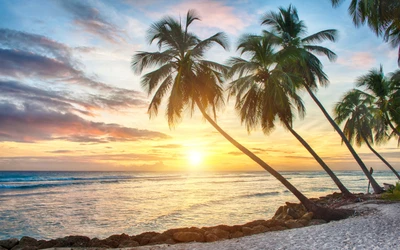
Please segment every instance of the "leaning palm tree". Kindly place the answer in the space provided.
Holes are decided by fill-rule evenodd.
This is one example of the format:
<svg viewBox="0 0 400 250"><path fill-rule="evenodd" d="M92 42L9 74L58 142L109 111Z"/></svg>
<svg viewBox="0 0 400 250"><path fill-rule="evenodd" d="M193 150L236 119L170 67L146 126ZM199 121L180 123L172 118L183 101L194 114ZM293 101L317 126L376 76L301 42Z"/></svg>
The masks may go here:
<svg viewBox="0 0 400 250"><path fill-rule="evenodd" d="M274 45L270 43L268 37L264 36L245 35L240 39L238 49L241 55L248 55L251 60L246 60L238 57L234 57L229 60L230 68L229 77L238 76L238 79L232 81L229 89L231 95L236 96L236 103L235 107L239 114L242 122L246 125L248 132L261 125L262 129L265 134L269 134L275 126L275 121L278 119L286 129L290 131L309 152L328 174L344 195L352 195L327 165L317 154L311 147L293 128L293 120L294 114L293 109L297 109L300 117L304 116L305 110L301 97L296 94L297 81L302 80L295 75L284 71L282 65L286 61L274 52Z"/></svg>
<svg viewBox="0 0 400 250"><path fill-rule="evenodd" d="M204 60L204 53L214 44L218 44L226 49L227 43L224 33L218 33L204 40L199 39L196 35L189 31L189 26L199 18L193 10L189 10L184 24L171 17L164 18L152 25L148 32L149 43L156 42L159 48L159 52L137 52L132 59L132 69L139 75L143 70L159 66L156 70L149 72L142 77L142 86L149 95L154 94L147 112L151 115L157 115L162 99L168 94L166 112L169 126L174 126L181 119L183 111L186 107L193 113L197 106L205 119L223 136L236 147L275 177L302 202L307 209L315 213L316 217L323 218L327 220L338 219L348 216L348 211L340 211L323 208L318 206L306 197L287 180L270 166L235 140L223 130L222 130L208 112L212 112L215 118L217 109L223 102L223 93L221 85L223 79L222 75L226 73L227 68L219 63Z"/></svg>
<svg viewBox="0 0 400 250"><path fill-rule="evenodd" d="M351 0L348 9L349 13L353 20L354 25L358 27L366 23L377 36L383 36L383 40L390 43L393 48L399 47L398 63L400 66L400 2L392 0ZM339 6L345 0L331 0L333 7Z"/></svg>
<svg viewBox="0 0 400 250"><path fill-rule="evenodd" d="M306 27L303 21L299 20L296 8L290 5L287 9L281 7L278 12L269 11L262 19L262 25L266 25L271 28L269 31L265 30L262 32L267 36L276 44L281 46L279 53L281 56L285 55L290 58L291 64L285 69L303 76L302 87L305 88L313 100L321 110L326 118L341 137L347 147L359 165L362 170L369 180L375 192L380 194L383 190L374 179L361 159L348 141L343 133L325 109L314 93L318 88L318 81L321 86L327 86L329 82L327 77L323 70L322 62L313 54L326 56L330 61L335 60L336 54L327 48L313 44L328 40L335 41L337 32L336 30L324 30L308 36L302 37L306 32Z"/></svg>
<svg viewBox="0 0 400 250"><path fill-rule="evenodd" d="M399 136L398 138L398 142L400 145L400 138L399 134L394 131L400 131L400 70L398 70L390 74L390 89L389 102L388 100L389 106L388 111L392 120L394 123L395 129L394 129L392 134L395 134Z"/></svg>
<svg viewBox="0 0 400 250"><path fill-rule="evenodd" d="M372 94L377 98L376 103L380 110L385 123L389 125L392 130L392 132L398 136L400 136L400 130L393 125L391 114L395 118L398 111L398 101L396 104L396 95L394 92L398 91L396 88L396 81L394 77L385 77L383 71L382 64L379 69L371 69L368 73L357 78L356 83L357 87L364 87Z"/></svg>
<svg viewBox="0 0 400 250"><path fill-rule="evenodd" d="M384 122L379 114L381 109L374 107L375 97L357 89L353 89L345 94L341 100L335 105L334 112L336 116L335 121L339 124L345 122L344 129L343 131L350 143L355 141L356 145L360 147L364 142L372 152L400 179L400 174L371 146L374 142L374 137L373 128L384 126Z"/></svg>

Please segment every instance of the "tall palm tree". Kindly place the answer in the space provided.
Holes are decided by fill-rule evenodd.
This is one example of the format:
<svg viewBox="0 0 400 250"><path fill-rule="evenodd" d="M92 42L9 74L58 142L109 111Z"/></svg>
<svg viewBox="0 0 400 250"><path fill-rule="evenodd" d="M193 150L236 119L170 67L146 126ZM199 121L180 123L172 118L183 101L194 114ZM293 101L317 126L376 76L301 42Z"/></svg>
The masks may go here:
<svg viewBox="0 0 400 250"><path fill-rule="evenodd" d="M229 76L238 76L238 79L231 82L230 90L230 94L236 96L236 108L240 115L241 120L246 126L249 132L254 128L260 125L266 135L275 127L274 121L278 118L285 128L291 132L309 152L328 174L344 195L352 195L327 165L317 154L305 140L293 129L293 120L294 114L293 109L296 108L300 116L304 116L305 110L301 97L296 94L296 81L302 80L295 75L284 71L282 65L285 61L276 54L274 50L274 45L270 43L268 37L264 36L244 35L239 42L238 49L242 55L250 55L250 61L237 57L231 58L229 62L231 68Z"/></svg>
<svg viewBox="0 0 400 250"><path fill-rule="evenodd" d="M400 70L398 70L390 74L390 90L389 103L390 107L388 110L389 113L391 118L395 125L395 129L392 131L400 131ZM400 135L398 138L398 142L400 145ZM398 133L394 132L392 132L397 134L398 136Z"/></svg>
<svg viewBox="0 0 400 250"><path fill-rule="evenodd" d="M189 31L189 26L199 18L193 10L189 10L184 24L171 17L164 18L152 25L148 32L148 43L157 42L160 52L137 52L132 59L132 69L139 74L144 70L156 66L160 67L142 77L142 85L149 95L153 94L148 111L150 115L156 115L162 100L169 93L166 112L169 125L174 126L181 118L183 110L188 107L192 113L196 106L208 122L223 136L236 147L275 177L302 202L307 209L314 212L316 217L323 218L327 220L338 219L348 216L348 211L340 211L323 208L316 205L306 197L287 180L270 166L235 140L223 130L219 126L209 114L210 110L215 115L216 110L222 102L222 74L226 72L226 67L220 64L203 59L205 52L214 44L218 44L226 49L227 45L224 33L218 33L204 40L199 39L196 35Z"/></svg>
<svg viewBox="0 0 400 250"><path fill-rule="evenodd" d="M368 73L357 78L356 83L357 87L364 87L372 94L377 98L376 103L380 110L384 120L386 124L388 124L392 130L397 136L400 136L400 130L393 125L391 114L395 118L399 116L396 112L399 112L398 108L399 102L396 103L396 95L394 92L398 91L398 87L396 87L396 81L394 77L385 77L383 71L382 64L379 69L371 69Z"/></svg>
<svg viewBox="0 0 400 250"><path fill-rule="evenodd" d="M364 142L372 152L400 179L400 174L371 146L374 142L374 137L373 128L375 127L385 125L379 114L380 112L379 108L374 107L375 97L357 89L353 89L345 94L341 100L335 105L334 112L336 116L335 120L339 125L345 121L344 130L342 130L351 144L355 141L356 145L360 147Z"/></svg>
<svg viewBox="0 0 400 250"><path fill-rule="evenodd" d="M286 9L281 7L278 12L269 11L262 19L262 25L266 25L271 28L269 31L263 30L264 34L281 47L280 55L291 55L290 58L291 63L286 70L295 72L303 77L303 86L321 110L327 119L341 137L347 147L369 180L375 192L380 194L383 190L374 179L361 159L357 154L339 127L330 116L313 92L317 90L318 86L318 81L321 86L327 86L329 82L327 76L323 71L323 67L321 62L314 54L326 56L331 61L336 58L336 54L327 48L313 44L328 40L335 41L337 31L332 29L324 30L308 36L302 37L306 32L306 27L303 21L299 20L296 8L291 5Z"/></svg>
<svg viewBox="0 0 400 250"><path fill-rule="evenodd" d="M398 46L399 50L398 62L400 66L400 2L392 0L351 0L348 9L349 13L353 19L353 22L356 27L358 27L366 23L377 36L382 36L385 42L389 42L394 48ZM331 0L333 7L339 6L345 0Z"/></svg>

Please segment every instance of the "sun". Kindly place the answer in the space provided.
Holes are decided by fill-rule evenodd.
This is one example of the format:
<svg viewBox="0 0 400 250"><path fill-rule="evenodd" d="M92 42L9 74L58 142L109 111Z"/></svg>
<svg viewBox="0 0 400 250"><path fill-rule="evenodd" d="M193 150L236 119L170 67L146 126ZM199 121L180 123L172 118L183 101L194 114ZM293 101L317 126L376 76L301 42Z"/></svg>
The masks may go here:
<svg viewBox="0 0 400 250"><path fill-rule="evenodd" d="M197 151L191 151L189 152L188 153L188 158L190 165L195 166L197 166L201 164L203 160L203 156L201 152Z"/></svg>

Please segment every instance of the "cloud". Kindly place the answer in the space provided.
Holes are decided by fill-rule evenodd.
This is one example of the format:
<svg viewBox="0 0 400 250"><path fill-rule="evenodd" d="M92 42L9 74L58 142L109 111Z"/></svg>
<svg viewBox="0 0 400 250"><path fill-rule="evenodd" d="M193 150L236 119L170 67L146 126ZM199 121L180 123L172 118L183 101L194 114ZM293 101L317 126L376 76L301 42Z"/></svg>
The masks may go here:
<svg viewBox="0 0 400 250"><path fill-rule="evenodd" d="M85 94L86 101L98 107L114 109L122 107L145 106L147 103L143 94L137 91L115 87L88 77L79 66L79 62L73 58L72 49L67 46L52 40L46 37L33 34L6 29L0 29L0 76L18 79L28 79L31 81L37 79L53 85L59 84L68 85L72 84L82 86L91 91L97 91L92 95ZM92 48L83 48L79 47L78 50L83 50L88 51Z"/></svg>
<svg viewBox="0 0 400 250"><path fill-rule="evenodd" d="M249 20L249 18L243 14L235 13L234 7L228 6L221 1L209 0L193 0L191 1L182 1L182 3L173 6L170 12L176 13L180 13L181 15L185 15L189 9L193 9L197 11L200 16L201 22L198 22L198 25L215 28L225 31L232 34L237 34L243 30L246 26L251 25L243 20ZM162 15L157 14L158 18ZM164 8L163 10L164 14L165 12Z"/></svg>
<svg viewBox="0 0 400 250"><path fill-rule="evenodd" d="M28 51L35 54L42 54L56 59L65 63L68 62L72 62L72 53L71 48L61 43L55 41L44 36L13 30L0 28L0 44L6 49L20 50L24 51Z"/></svg>
<svg viewBox="0 0 400 250"><path fill-rule="evenodd" d="M4 81L0 80L0 93L2 93L0 100L7 101L11 101L20 104L25 102L32 103L46 107L51 107L56 110L63 112L77 112L86 115L92 115L90 110L98 107L89 103L80 101L75 99L68 96L68 93L59 92L50 90L45 90L30 86L14 81Z"/></svg>
<svg viewBox="0 0 400 250"><path fill-rule="evenodd" d="M17 106L11 103L2 102L0 105L0 141L32 142L44 140L62 140L89 143L104 143L116 141L131 141L144 140L165 139L170 138L165 134L148 130L141 130L133 128L124 127L117 124L110 124L99 122L94 122L86 120L72 113L64 113L38 105L25 103L21 106Z"/></svg>
<svg viewBox="0 0 400 250"><path fill-rule="evenodd" d="M336 62L342 65L347 66L354 69L368 69L375 65L376 64L376 60L372 54L368 52L353 52L355 53L350 53L350 55L345 58L340 56Z"/></svg>
<svg viewBox="0 0 400 250"><path fill-rule="evenodd" d="M74 19L75 24L82 28L83 30L112 43L124 42L124 32L121 30L101 13L98 8L90 5L86 2L70 0L68 1L59 1L64 9L71 13Z"/></svg>
<svg viewBox="0 0 400 250"><path fill-rule="evenodd" d="M159 148L165 148L169 149L174 148L182 148L182 145L178 144L167 144L163 145L157 145L154 147Z"/></svg>
<svg viewBox="0 0 400 250"><path fill-rule="evenodd" d="M50 58L29 52L17 50L4 49L0 49L0 74L4 76L9 76L18 78L31 77L37 77L55 79L70 79L77 78L81 77L81 72L62 62L52 58Z"/></svg>

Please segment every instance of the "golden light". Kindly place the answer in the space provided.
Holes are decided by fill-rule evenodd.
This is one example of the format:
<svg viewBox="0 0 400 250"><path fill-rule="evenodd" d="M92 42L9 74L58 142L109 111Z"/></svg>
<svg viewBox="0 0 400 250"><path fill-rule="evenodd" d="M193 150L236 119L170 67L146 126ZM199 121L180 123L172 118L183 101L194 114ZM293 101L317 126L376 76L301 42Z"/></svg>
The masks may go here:
<svg viewBox="0 0 400 250"><path fill-rule="evenodd" d="M193 166L197 166L201 164L203 160L203 155L198 151L192 151L188 152L188 157L189 163Z"/></svg>

